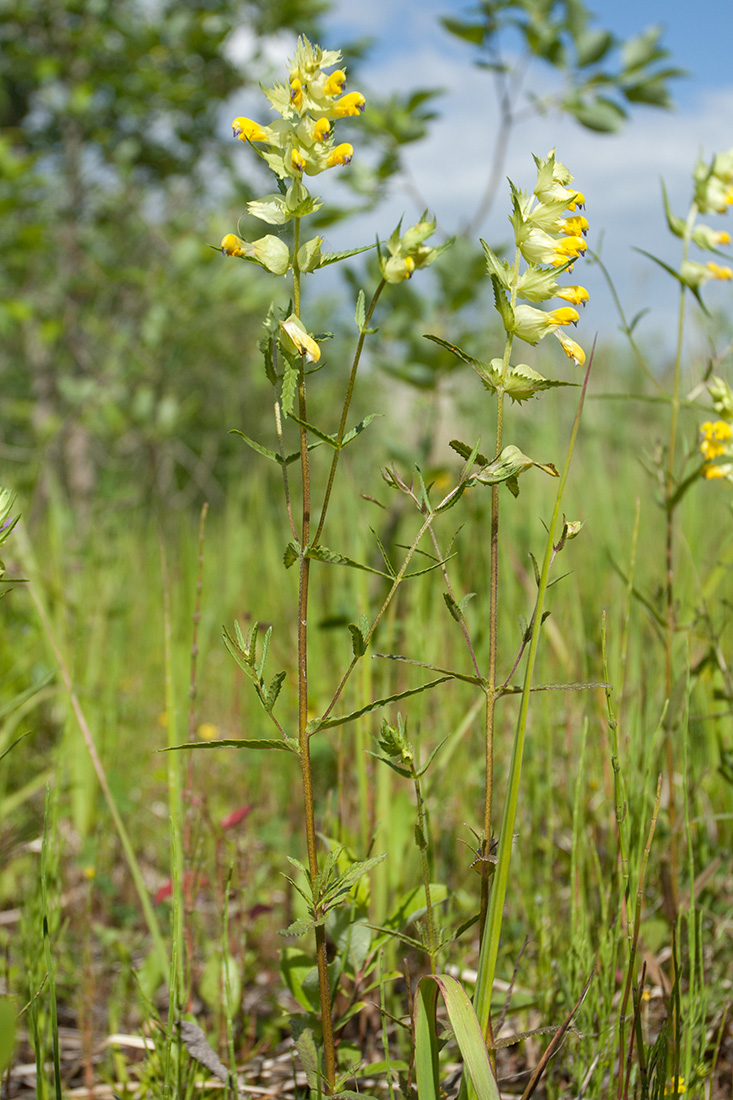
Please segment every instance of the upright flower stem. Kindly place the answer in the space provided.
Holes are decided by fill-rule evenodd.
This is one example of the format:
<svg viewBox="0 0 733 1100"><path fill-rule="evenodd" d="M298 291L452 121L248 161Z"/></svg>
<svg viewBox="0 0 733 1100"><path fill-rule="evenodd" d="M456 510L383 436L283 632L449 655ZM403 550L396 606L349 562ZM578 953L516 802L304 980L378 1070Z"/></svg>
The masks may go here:
<svg viewBox="0 0 733 1100"><path fill-rule="evenodd" d="M676 630L676 614L674 594L674 548L676 497L676 445L680 404L680 385L686 299L686 287L682 285L680 291L677 343L674 368L669 440L665 478L665 664L665 697L669 700L672 692L674 676L673 657L674 639ZM674 783L674 756L673 733L674 714L668 709L665 730L666 765L669 791L668 799L668 814L670 830L670 854L671 868L670 885L675 913L677 906L678 880L678 859L676 830L677 820ZM691 233L698 212L697 203L692 203L687 220L683 244L683 264L687 260Z"/></svg>
<svg viewBox="0 0 733 1100"><path fill-rule="evenodd" d="M311 514L309 453L306 423L307 419L305 368L305 356L301 356L298 384L298 413L300 420L300 457L302 488L302 506L300 548L298 606L298 735L309 873L314 896L314 919L318 920L322 914L315 892L319 868L318 863L314 797L309 735L307 730L308 716L308 609L310 562L306 552L309 546ZM324 1073L329 1094L334 1089L336 1072L335 1051L324 924L315 924L316 954L323 1039ZM297 262L300 239L300 218L294 219L293 277L294 315L300 319L301 275Z"/></svg>

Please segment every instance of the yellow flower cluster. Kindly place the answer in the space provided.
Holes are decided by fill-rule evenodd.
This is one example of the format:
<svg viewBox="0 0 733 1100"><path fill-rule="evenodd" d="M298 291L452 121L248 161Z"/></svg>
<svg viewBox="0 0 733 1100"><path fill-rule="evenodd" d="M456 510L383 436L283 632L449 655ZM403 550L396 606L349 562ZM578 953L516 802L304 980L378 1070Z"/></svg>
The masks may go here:
<svg viewBox="0 0 733 1100"><path fill-rule="evenodd" d="M570 186L573 178L568 169L557 160L553 149L547 158L536 158L537 182L532 194L521 193L512 185L512 212L510 216L517 248L528 266L517 280L515 268L500 260L484 245L490 275L514 297L532 302L542 302L556 297L569 302L569 306L547 311L523 304L499 309L508 331L534 346L548 334L555 334L569 358L581 366L585 361L585 353L578 343L560 330L577 323L579 316L576 306L584 305L589 296L586 288L576 285L561 287L556 279L563 271L571 271L574 261L585 252L588 220L578 211L586 205L583 193Z"/></svg>
<svg viewBox="0 0 733 1100"><path fill-rule="evenodd" d="M727 422L720 419L714 422L706 421L700 426L701 437L700 450L705 461L703 469L703 476L707 479L731 478L733 474L733 463L717 463L713 461L721 457L733 455L733 427Z"/></svg>
<svg viewBox="0 0 733 1100"><path fill-rule="evenodd" d="M330 168L347 165L352 158L354 150L349 143L334 144L331 122L341 118L360 115L366 106L364 96L357 92L344 94L346 79L344 70L339 68L328 74L324 70L338 64L341 59L340 51L324 51L301 36L291 63L288 85L277 84L265 91L267 98L281 117L268 126L244 117L237 117L233 123L233 135L243 141L264 145L259 153L280 179L298 179L304 175L316 175Z"/></svg>

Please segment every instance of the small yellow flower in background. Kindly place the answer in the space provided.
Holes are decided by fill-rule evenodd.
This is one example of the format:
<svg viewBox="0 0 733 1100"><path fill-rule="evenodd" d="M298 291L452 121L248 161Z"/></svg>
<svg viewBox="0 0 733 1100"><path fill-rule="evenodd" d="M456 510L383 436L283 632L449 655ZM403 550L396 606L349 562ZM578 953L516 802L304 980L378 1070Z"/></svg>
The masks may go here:
<svg viewBox="0 0 733 1100"><path fill-rule="evenodd" d="M709 461L724 454L729 453L730 448L725 445L733 438L733 429L731 425L721 420L714 422L706 422L701 425L700 430L703 436L700 449L705 460Z"/></svg>
<svg viewBox="0 0 733 1100"><path fill-rule="evenodd" d="M198 738L203 741L211 741L219 739L219 729L217 725L209 722L204 722L199 725L197 731Z"/></svg>
<svg viewBox="0 0 733 1100"><path fill-rule="evenodd" d="M719 280L729 280L733 279L733 270L729 266L719 265L711 261L705 265L713 278Z"/></svg>
<svg viewBox="0 0 733 1100"><path fill-rule="evenodd" d="M733 204L733 148L727 152L716 154L709 165L700 158L693 173L695 185L695 201L701 213L725 213L728 207Z"/></svg>
<svg viewBox="0 0 733 1100"><path fill-rule="evenodd" d="M672 1094L683 1095L686 1091L685 1076L678 1076L680 1077L668 1079L665 1083L665 1095L674 1095Z"/></svg>

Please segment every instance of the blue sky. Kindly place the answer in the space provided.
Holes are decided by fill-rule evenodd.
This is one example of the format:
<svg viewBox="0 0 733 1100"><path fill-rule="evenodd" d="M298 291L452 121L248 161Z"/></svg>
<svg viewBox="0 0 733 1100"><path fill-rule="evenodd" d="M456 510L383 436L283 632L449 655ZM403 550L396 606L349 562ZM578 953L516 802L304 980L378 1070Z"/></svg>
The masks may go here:
<svg viewBox="0 0 733 1100"><path fill-rule="evenodd" d="M533 186L532 153L545 154L553 145L587 197L592 247L603 239L602 253L631 316L642 302L654 308L641 330L648 340L670 346L677 299L672 281L631 249L635 245L676 264L680 245L667 232L661 206L660 176L664 178L675 212L685 215L690 199L692 169L700 151L706 158L733 145L733 71L731 67L733 8L729 0L675 2L619 0L596 5L597 24L625 38L655 23L665 27L663 42L672 52L671 64L689 71L689 77L674 82L675 113L638 108L620 135L597 136L556 115L526 122L513 135L504 171L521 188ZM447 233L454 231L477 206L489 168L495 110L491 77L471 65L471 48L445 33L438 24L439 15L465 15L469 6L447 0L336 0L326 23L328 34L322 45L333 47L351 38L372 37L375 43L363 67L364 83L385 91L437 85L448 90L437 104L440 115L428 139L409 148L407 164L422 196ZM348 241L334 230L332 248L355 243L355 236L386 236L403 212L408 221L421 213L401 182L397 180L384 207L348 230ZM594 296L581 320L584 333L612 337L618 322L599 274L577 266L573 277L587 285ZM481 233L490 243L507 239L508 190L506 185ZM728 284L707 285L706 299L710 305L732 304L733 288ZM548 73L538 66L533 79L536 90L549 90ZM707 220L716 227L733 231L733 214Z"/></svg>

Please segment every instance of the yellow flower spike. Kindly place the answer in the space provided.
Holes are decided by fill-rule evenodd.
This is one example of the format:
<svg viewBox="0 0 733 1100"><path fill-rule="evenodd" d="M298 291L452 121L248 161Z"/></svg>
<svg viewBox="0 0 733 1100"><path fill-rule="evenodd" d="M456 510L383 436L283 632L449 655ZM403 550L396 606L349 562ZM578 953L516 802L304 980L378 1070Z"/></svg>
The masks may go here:
<svg viewBox="0 0 733 1100"><path fill-rule="evenodd" d="M220 248L223 254L230 256L240 256L244 255L244 241L236 235L229 233L222 240Z"/></svg>
<svg viewBox="0 0 733 1100"><path fill-rule="evenodd" d="M297 109L301 107L303 100L303 91L301 81L297 77L290 80L290 100L293 106Z"/></svg>
<svg viewBox="0 0 733 1100"><path fill-rule="evenodd" d="M570 236L586 236L589 226L588 220L583 215L576 215L565 218L558 222L558 229L563 233Z"/></svg>
<svg viewBox="0 0 733 1100"><path fill-rule="evenodd" d="M729 280L733 279L733 270L728 266L722 266L712 262L708 262L705 266L710 273L712 278L719 280Z"/></svg>
<svg viewBox="0 0 733 1100"><path fill-rule="evenodd" d="M315 124L313 134L315 141L319 142L323 142L327 140L330 134L330 122L325 118L319 118Z"/></svg>
<svg viewBox="0 0 733 1100"><path fill-rule="evenodd" d="M248 118L242 117L238 117L233 121L232 126L234 137L244 141L269 141L269 134L259 124Z"/></svg>
<svg viewBox="0 0 733 1100"><path fill-rule="evenodd" d="M559 331L555 331L554 334L560 342L564 352L570 359L574 360L576 365L583 366L586 359L585 352L578 343Z"/></svg>
<svg viewBox="0 0 733 1100"><path fill-rule="evenodd" d="M343 93L346 83L346 78L345 73L341 70L335 70L327 79L324 89L325 95L334 97Z"/></svg>
<svg viewBox="0 0 733 1100"><path fill-rule="evenodd" d="M353 156L353 146L347 143L343 143L334 148L328 157L327 162L328 167L332 167L349 164Z"/></svg>
<svg viewBox="0 0 733 1100"><path fill-rule="evenodd" d="M297 173L302 173L306 165L305 159L298 150L294 149L293 148L291 156L292 167Z"/></svg>
<svg viewBox="0 0 733 1100"><path fill-rule="evenodd" d="M547 317L551 319L553 323L565 326L572 324L577 324L579 317L577 310L569 306L567 307L562 307L547 313Z"/></svg>
<svg viewBox="0 0 733 1100"><path fill-rule="evenodd" d="M589 299L589 294L586 288L579 286L567 286L569 287L560 288L555 292L555 296L569 302L573 305L584 305Z"/></svg>
<svg viewBox="0 0 733 1100"><path fill-rule="evenodd" d="M364 111L366 103L365 97L361 93L353 92L344 96L333 105L333 115L335 118L352 117L356 117Z"/></svg>

